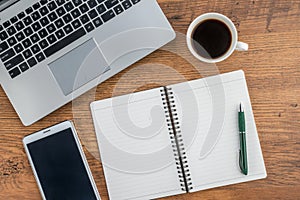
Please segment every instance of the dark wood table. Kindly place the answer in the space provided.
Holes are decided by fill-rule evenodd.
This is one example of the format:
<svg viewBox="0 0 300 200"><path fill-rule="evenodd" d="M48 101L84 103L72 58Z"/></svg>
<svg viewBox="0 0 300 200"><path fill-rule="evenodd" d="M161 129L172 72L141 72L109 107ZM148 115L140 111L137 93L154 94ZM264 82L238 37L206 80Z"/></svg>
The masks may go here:
<svg viewBox="0 0 300 200"><path fill-rule="evenodd" d="M231 18L237 27L240 40L248 43L250 47L249 52L236 52L227 60L217 65L221 73L242 69L245 71L263 152L268 175L267 179L218 188L169 198L170 199L291 199L300 199L300 55L300 0L250 0L246 1L226 0L158 0L159 3L176 31L185 34L189 25L194 18L206 12L219 12ZM91 124L88 106L85 102L94 99L98 100L121 94L125 94L133 90L138 91L153 88L159 85L181 82L183 77L171 76L163 71L156 70L158 64L171 67L187 80L192 80L202 77L205 72L201 74L183 58L174 53L163 50L159 50L99 86L94 90L76 100L29 127L24 127L21 123L2 89L0 89L0 199L41 199L40 195L34 178L22 145L22 138L33 132L64 120L73 119L82 138L84 134L93 134L94 130ZM92 146L93 140L89 141L84 138L83 145L99 190L103 199L108 199L101 162L95 158L97 153ZM142 70L144 65L151 63L147 70ZM122 85L118 84L122 79Z"/></svg>

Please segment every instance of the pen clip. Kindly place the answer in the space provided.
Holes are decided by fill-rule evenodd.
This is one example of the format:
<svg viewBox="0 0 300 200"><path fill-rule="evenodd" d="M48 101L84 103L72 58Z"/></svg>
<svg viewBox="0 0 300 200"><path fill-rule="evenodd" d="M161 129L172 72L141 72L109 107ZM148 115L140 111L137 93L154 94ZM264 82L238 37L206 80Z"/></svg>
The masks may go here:
<svg viewBox="0 0 300 200"><path fill-rule="evenodd" d="M239 152L239 166L242 172L244 171L244 160L240 149Z"/></svg>
<svg viewBox="0 0 300 200"><path fill-rule="evenodd" d="M241 171L244 175L248 175L247 164L247 160L246 162L243 152L242 154L242 150L239 150L239 164Z"/></svg>

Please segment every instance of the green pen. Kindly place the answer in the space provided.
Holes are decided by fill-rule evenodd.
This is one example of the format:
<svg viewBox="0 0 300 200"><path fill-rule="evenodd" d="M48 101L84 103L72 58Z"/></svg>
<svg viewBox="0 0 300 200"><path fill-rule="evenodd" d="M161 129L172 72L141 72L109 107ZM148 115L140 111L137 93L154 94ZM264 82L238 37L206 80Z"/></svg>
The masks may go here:
<svg viewBox="0 0 300 200"><path fill-rule="evenodd" d="M238 115L239 131L240 143L239 160L239 164L241 171L244 175L248 175L248 167L247 154L246 135L246 125L245 118L244 107L243 103L240 103Z"/></svg>

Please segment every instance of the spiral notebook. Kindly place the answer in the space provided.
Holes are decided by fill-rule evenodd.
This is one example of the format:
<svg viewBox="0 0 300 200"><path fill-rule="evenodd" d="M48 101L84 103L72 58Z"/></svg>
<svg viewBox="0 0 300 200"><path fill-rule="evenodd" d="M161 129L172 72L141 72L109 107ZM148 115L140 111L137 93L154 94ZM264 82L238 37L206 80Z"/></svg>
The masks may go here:
<svg viewBox="0 0 300 200"><path fill-rule="evenodd" d="M246 83L243 70L229 73L155 89L93 102L91 106L95 129L106 181L110 199L151 199L180 194L259 179L266 178L266 171ZM239 142L238 123L238 106L241 101L245 104L249 173L246 177L240 171L238 161Z"/></svg>

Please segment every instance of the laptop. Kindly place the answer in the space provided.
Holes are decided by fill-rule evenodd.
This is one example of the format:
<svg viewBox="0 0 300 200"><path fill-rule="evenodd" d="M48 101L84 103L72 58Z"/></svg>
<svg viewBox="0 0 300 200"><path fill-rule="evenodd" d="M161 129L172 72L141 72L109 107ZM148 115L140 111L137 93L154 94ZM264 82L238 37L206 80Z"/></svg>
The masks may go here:
<svg viewBox="0 0 300 200"><path fill-rule="evenodd" d="M24 125L29 126L89 90L161 47L175 38L175 33L159 6L155 0L0 0L0 83Z"/></svg>

